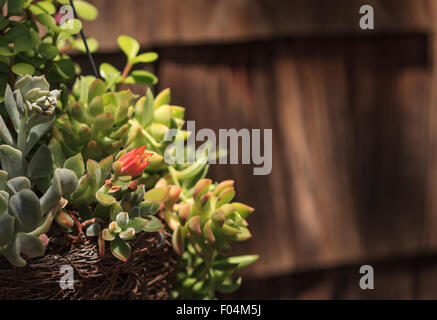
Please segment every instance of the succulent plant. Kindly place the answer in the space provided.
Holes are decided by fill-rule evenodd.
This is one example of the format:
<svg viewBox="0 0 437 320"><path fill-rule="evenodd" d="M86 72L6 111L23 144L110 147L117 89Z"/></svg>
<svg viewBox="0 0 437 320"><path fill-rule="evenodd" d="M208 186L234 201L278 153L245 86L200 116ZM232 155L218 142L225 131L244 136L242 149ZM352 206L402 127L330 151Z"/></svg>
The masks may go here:
<svg viewBox="0 0 437 320"><path fill-rule="evenodd" d="M128 152L124 149L116 155L116 162L111 155L99 162L89 159L86 163L86 174L83 158L80 153L66 160L63 167L71 169L79 179L78 186L69 198L70 202L79 212L81 221L90 221L97 218L101 221L109 221L109 226L102 229L99 222L93 222L87 227L86 235L91 237L98 236L101 252L104 253L104 241L111 241L111 252L120 260L125 261L130 257L130 247L128 241L141 231L156 232L163 228L162 223L154 216L159 210L162 203L158 201L162 191L153 189L145 192L145 186L137 182L153 153L147 152L144 146ZM74 226L74 222L68 213L62 210L57 213L55 220L65 231L70 232Z"/></svg>
<svg viewBox="0 0 437 320"><path fill-rule="evenodd" d="M48 231L58 210L62 207L66 205L67 201L62 197L68 197L75 189L77 185L77 178L71 170L63 169L57 169L54 173L51 185L40 199L31 188L31 183L29 179L22 176L18 176L8 180L8 173L5 171L0 171L0 253L12 264L16 266L22 266L26 265L26 260L21 256L24 255L28 258L33 258L43 255L45 251L45 246L43 242L39 237Z"/></svg>
<svg viewBox="0 0 437 320"><path fill-rule="evenodd" d="M200 179L191 191L192 196L184 202L175 204L167 207L163 214L167 223L173 230L172 242L175 252L183 257L177 283L179 287L178 298L214 298L216 290L222 293L229 293L237 289L241 283L241 277L234 282L231 275L236 269L247 266L258 259L256 255L233 257L225 257L231 250L230 241L245 241L251 237L246 219L255 209L238 202L231 202L235 196L234 181L227 180L215 185L208 179Z"/></svg>

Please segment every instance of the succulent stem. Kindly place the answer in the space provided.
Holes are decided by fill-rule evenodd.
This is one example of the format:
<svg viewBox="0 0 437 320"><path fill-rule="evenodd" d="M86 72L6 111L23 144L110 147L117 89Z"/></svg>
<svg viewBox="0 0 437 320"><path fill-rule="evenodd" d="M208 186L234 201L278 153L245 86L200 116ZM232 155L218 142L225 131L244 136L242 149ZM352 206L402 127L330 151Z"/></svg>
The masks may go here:
<svg viewBox="0 0 437 320"><path fill-rule="evenodd" d="M44 233L48 232L57 213L60 209L66 205L66 200L62 198L61 198L56 207L51 210L48 214L46 218L46 219L42 225L33 231L29 233L26 234L30 235L35 236L37 237Z"/></svg>

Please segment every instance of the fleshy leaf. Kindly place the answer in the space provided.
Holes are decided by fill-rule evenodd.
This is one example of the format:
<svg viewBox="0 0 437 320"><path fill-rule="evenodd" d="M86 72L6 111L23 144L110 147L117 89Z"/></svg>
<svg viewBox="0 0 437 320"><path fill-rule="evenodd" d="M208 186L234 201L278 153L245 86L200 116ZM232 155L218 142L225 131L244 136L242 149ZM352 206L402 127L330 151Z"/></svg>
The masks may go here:
<svg viewBox="0 0 437 320"><path fill-rule="evenodd" d="M20 225L20 231L26 232L30 232L36 229L42 223L43 219L40 202L38 198L32 190L24 189L13 195L10 199L9 207L12 215L16 217Z"/></svg>
<svg viewBox="0 0 437 320"><path fill-rule="evenodd" d="M149 216L150 221L147 222L144 227L144 231L149 232L155 232L160 230L163 229L163 226L159 219L153 216Z"/></svg>
<svg viewBox="0 0 437 320"><path fill-rule="evenodd" d="M86 231L86 235L89 237L94 237L99 235L101 229L100 228L100 224L98 223L93 223L88 227Z"/></svg>
<svg viewBox="0 0 437 320"><path fill-rule="evenodd" d="M126 262L130 256L131 252L131 249L128 243L118 237L117 237L111 242L111 246L110 246L112 254L121 261Z"/></svg>
<svg viewBox="0 0 437 320"><path fill-rule="evenodd" d="M22 233L20 233L16 241L19 242L20 252L24 254L25 256L29 258L33 258L38 257L44 255L45 251L45 247L41 240L37 237L30 235Z"/></svg>
<svg viewBox="0 0 437 320"><path fill-rule="evenodd" d="M34 179L42 177L49 176L53 169L53 158L50 150L47 146L43 144L38 149L33 156L28 165L27 170L27 176L32 179Z"/></svg>
<svg viewBox="0 0 437 320"><path fill-rule="evenodd" d="M121 49L126 55L129 61L130 61L136 57L140 49L140 46L138 42L134 39L128 36L124 35L118 37L118 43Z"/></svg>
<svg viewBox="0 0 437 320"><path fill-rule="evenodd" d="M0 160L2 167L2 169L8 172L10 178L18 176L24 176L24 166L22 152L8 145L0 145Z"/></svg>
<svg viewBox="0 0 437 320"><path fill-rule="evenodd" d="M64 168L72 170L76 175L78 179L84 174L85 168L82 155L83 154L79 153L78 154L66 160L64 164Z"/></svg>
<svg viewBox="0 0 437 320"><path fill-rule="evenodd" d="M7 244L13 239L15 218L12 216L8 214L7 214L0 218L0 247Z"/></svg>

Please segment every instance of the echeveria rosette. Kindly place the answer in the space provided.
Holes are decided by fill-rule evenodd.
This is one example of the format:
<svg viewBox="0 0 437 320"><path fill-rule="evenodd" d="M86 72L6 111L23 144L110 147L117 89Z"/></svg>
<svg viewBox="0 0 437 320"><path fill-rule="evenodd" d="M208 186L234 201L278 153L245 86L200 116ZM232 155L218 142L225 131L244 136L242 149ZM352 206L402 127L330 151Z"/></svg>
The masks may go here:
<svg viewBox="0 0 437 320"><path fill-rule="evenodd" d="M53 158L51 153L47 146L42 144L33 152L34 146L39 144L40 139L49 131L55 119L53 111L57 104L58 91L50 91L49 85L44 76L38 77L25 76L19 79L16 84L14 92L9 86L6 87L4 104L8 118L6 121L0 116L0 137L3 143L0 147L0 160L2 169L8 172L10 178L21 176L26 176L34 182L35 179L41 178L50 179L53 172ZM5 123L10 121L13 127L9 128ZM41 103L42 99L46 99L47 103ZM44 105L34 107L38 103ZM47 179L47 184L51 181Z"/></svg>
<svg viewBox="0 0 437 320"><path fill-rule="evenodd" d="M31 183L28 178L20 176L8 180L8 172L0 170L0 252L12 265L20 267L25 266L27 262L22 255L28 258L32 258L44 255L45 251L45 246L40 237L48 231L58 211L68 203L63 197L69 197L77 186L77 178L72 170L64 169L58 169L54 172L51 185L43 195L39 198L31 188Z"/></svg>
<svg viewBox="0 0 437 320"><path fill-rule="evenodd" d="M34 77L27 75L26 76L19 78L15 85L15 89L19 91L28 110L19 110L24 117L27 112L29 116L35 111L42 115L49 116L53 115L58 104L58 99L61 92L60 90L50 90L50 85L44 76Z"/></svg>

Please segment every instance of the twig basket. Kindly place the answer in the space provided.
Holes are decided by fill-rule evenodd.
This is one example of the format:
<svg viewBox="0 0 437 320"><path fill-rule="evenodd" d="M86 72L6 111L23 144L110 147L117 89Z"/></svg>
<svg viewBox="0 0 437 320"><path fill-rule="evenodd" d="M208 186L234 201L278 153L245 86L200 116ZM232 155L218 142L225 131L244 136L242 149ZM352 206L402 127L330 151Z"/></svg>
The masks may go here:
<svg viewBox="0 0 437 320"><path fill-rule="evenodd" d="M172 278L176 262L169 240L170 236L166 234L164 243L159 246L160 240L158 234L143 232L131 242L132 254L127 262L122 262L115 258L107 247L104 256L100 258L97 241L86 239L72 248L71 241L67 240L59 230L54 230L55 235L51 236L46 255L42 257L29 260L27 266L22 268L13 267L1 256L0 261L0 300L23 299L61 299L65 300L88 299L102 300L109 299L169 299L172 286ZM62 278L65 274L60 270L64 266L73 270L74 279L73 284L73 289L61 289Z"/></svg>

